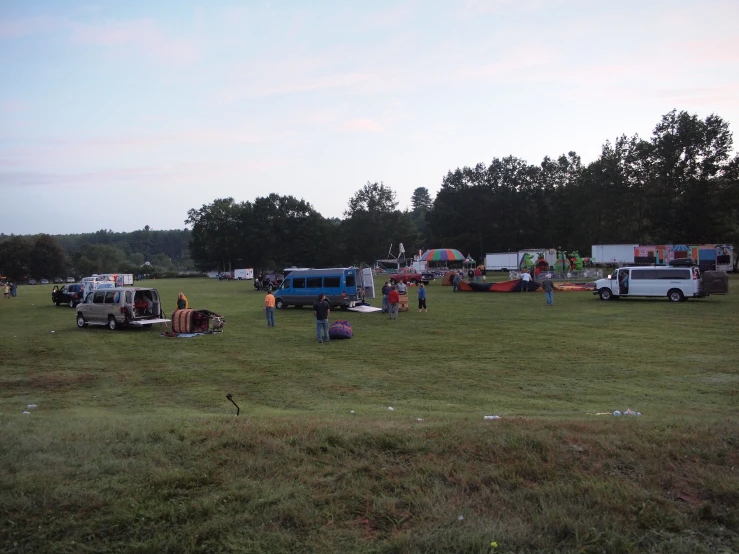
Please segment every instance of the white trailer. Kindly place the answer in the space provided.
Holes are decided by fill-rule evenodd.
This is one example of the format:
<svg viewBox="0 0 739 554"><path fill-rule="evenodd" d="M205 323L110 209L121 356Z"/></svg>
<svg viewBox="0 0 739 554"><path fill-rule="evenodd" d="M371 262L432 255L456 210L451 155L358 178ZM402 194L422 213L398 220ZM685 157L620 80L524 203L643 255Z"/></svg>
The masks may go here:
<svg viewBox="0 0 739 554"><path fill-rule="evenodd" d="M485 255L485 268L489 271L509 271L518 269L519 261L519 257L518 252L508 252L504 253L490 253Z"/></svg>
<svg viewBox="0 0 739 554"><path fill-rule="evenodd" d="M239 280L246 280L254 278L254 272L253 268L247 268L243 269L234 269L234 279Z"/></svg>
<svg viewBox="0 0 739 554"><path fill-rule="evenodd" d="M621 266L626 265L633 265L635 262L635 249L640 245L636 244L612 244L608 245L592 245L591 257L595 263L601 264Z"/></svg>

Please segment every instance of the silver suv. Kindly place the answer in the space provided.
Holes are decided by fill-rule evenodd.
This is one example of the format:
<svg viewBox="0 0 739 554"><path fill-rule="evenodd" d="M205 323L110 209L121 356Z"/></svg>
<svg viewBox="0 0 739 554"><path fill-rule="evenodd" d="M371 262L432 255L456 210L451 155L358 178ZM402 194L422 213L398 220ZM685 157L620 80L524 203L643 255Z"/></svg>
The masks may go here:
<svg viewBox="0 0 739 554"><path fill-rule="evenodd" d="M160 296L156 288L126 288L120 287L97 290L88 293L84 301L77 306L77 327L82 328L88 325L104 325L113 330L128 325L149 327L154 323L159 323L169 321L163 317Z"/></svg>

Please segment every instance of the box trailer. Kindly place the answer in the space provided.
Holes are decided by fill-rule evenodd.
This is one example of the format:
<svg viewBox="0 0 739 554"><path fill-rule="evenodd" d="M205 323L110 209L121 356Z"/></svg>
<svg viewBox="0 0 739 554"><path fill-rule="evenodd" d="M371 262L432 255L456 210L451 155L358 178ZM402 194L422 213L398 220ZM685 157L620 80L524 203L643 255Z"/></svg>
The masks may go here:
<svg viewBox="0 0 739 554"><path fill-rule="evenodd" d="M505 253L494 253L486 254L485 259L485 268L489 271L510 271L517 270L519 265L519 257L518 252L507 252Z"/></svg>
<svg viewBox="0 0 739 554"><path fill-rule="evenodd" d="M624 265L633 265L635 262L635 249L640 246L637 244L612 244L608 245L592 245L591 258L595 263L600 264L621 266Z"/></svg>
<svg viewBox="0 0 739 554"><path fill-rule="evenodd" d="M233 278L237 280L246 280L254 278L254 273L253 268L247 268L245 269L235 269L234 272Z"/></svg>

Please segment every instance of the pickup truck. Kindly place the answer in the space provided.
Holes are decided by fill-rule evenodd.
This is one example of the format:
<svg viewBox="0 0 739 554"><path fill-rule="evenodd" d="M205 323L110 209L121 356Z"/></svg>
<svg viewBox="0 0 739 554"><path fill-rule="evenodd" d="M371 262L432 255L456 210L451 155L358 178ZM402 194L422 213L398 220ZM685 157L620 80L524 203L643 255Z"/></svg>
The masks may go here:
<svg viewBox="0 0 739 554"><path fill-rule="evenodd" d="M388 279L392 285L402 281L407 284L413 284L415 285L422 282L426 285L435 278L434 274L431 272L413 273L415 272L404 272L400 273L390 274Z"/></svg>

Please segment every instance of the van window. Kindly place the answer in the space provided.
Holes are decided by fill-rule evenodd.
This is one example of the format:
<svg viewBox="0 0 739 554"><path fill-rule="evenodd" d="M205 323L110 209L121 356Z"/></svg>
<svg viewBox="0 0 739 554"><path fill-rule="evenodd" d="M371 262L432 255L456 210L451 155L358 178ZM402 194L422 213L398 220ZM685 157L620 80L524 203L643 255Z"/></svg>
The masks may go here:
<svg viewBox="0 0 739 554"><path fill-rule="evenodd" d="M338 288L341 286L340 281L340 277L338 276L327 276L325 277L324 278L324 287L327 288Z"/></svg>
<svg viewBox="0 0 739 554"><path fill-rule="evenodd" d="M107 291L105 294L105 299L104 303L108 304L112 304L114 303L115 291Z"/></svg>
<svg viewBox="0 0 739 554"><path fill-rule="evenodd" d="M295 277L297 278L293 278L293 288L296 289L302 289L306 288L305 278L303 277Z"/></svg>
<svg viewBox="0 0 739 554"><path fill-rule="evenodd" d="M288 279L283 280L283 281L279 288L282 289L290 289L291 279L288 278Z"/></svg>
<svg viewBox="0 0 739 554"><path fill-rule="evenodd" d="M657 270L647 269L632 269L631 272L631 278L634 280L641 280L654 279L658 278L657 273L663 273Z"/></svg>
<svg viewBox="0 0 739 554"><path fill-rule="evenodd" d="M133 295L131 291L126 291L126 298L125 300L126 304L131 304L133 301Z"/></svg>
<svg viewBox="0 0 739 554"><path fill-rule="evenodd" d="M101 291L99 292L94 292L93 301L93 303L100 304L104 303L104 301L105 293Z"/></svg>
<svg viewBox="0 0 739 554"><path fill-rule="evenodd" d="M669 269L659 272L658 278L664 279L679 280L684 279L688 281L691 277L690 269Z"/></svg>
<svg viewBox="0 0 739 554"><path fill-rule="evenodd" d="M354 287L355 285L355 276L356 275L347 273L345 277L346 285L348 287Z"/></svg>
<svg viewBox="0 0 739 554"><path fill-rule="evenodd" d="M307 279L307 288L321 288L322 286L322 278L320 277L310 277L308 278Z"/></svg>

